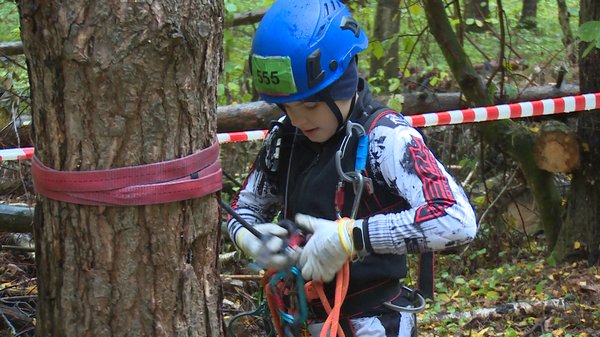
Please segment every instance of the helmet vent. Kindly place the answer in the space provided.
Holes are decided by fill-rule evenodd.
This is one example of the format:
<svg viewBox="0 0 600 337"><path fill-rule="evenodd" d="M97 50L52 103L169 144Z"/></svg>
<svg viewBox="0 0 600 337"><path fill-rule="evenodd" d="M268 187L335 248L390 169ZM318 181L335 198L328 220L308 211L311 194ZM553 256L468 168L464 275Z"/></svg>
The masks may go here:
<svg viewBox="0 0 600 337"><path fill-rule="evenodd" d="M355 36L356 37L358 38L360 34L360 29L357 22L351 17L347 16L344 16L340 25L342 30L351 30Z"/></svg>
<svg viewBox="0 0 600 337"><path fill-rule="evenodd" d="M328 2L330 3L324 2L325 16L327 17L333 14L337 10L335 9L340 9L342 6L340 2L335 0L332 0ZM337 7L336 5L337 3Z"/></svg>

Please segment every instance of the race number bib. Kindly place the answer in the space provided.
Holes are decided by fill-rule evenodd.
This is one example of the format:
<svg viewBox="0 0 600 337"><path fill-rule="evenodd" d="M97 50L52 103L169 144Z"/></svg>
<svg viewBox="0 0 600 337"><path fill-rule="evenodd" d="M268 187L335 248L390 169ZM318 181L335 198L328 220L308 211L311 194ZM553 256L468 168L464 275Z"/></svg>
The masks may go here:
<svg viewBox="0 0 600 337"><path fill-rule="evenodd" d="M291 65L291 61L289 57L282 57L278 56L268 57L253 55L251 58L251 66L254 85L258 92L270 95L278 96L295 94L297 90L294 79Z"/></svg>

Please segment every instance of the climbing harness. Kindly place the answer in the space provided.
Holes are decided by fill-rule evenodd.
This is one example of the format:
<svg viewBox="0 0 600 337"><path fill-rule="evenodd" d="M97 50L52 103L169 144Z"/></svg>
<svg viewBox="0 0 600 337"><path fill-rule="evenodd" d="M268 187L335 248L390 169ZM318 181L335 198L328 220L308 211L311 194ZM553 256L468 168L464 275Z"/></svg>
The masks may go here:
<svg viewBox="0 0 600 337"><path fill-rule="evenodd" d="M373 187L372 180L364 175L368 153L368 135L365 131L365 128L360 124L349 121L347 123L346 134L336 154L335 162L340 179L336 193L336 211L338 214L338 218L341 218L341 211L345 194L343 189L346 182L352 183L355 195L351 213L351 219L355 219L358 211L363 192L366 189L369 194L373 194ZM403 285L402 290L409 291L411 302L410 306L398 306L388 301L383 303L383 306L389 309L400 312L417 313L424 310L426 302L422 294ZM344 156L349 142L355 132L359 138L358 141L354 171L345 172L342 167L342 160ZM375 116L376 118L388 112L384 112Z"/></svg>

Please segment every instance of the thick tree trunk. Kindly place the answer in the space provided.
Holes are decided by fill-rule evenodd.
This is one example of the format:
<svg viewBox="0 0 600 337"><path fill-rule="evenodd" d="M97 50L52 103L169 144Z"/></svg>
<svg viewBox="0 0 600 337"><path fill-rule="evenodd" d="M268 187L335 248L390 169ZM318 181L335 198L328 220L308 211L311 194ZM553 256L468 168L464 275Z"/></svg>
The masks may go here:
<svg viewBox="0 0 600 337"><path fill-rule="evenodd" d="M574 172L567 198L567 209L565 225L560 235L559 241L553 252L558 259L562 259L570 257L587 258L592 264L599 262L600 236L600 133L600 111L591 111L583 114L579 117L577 125L577 132L582 142L585 146L582 153L581 168ZM600 50L595 48L587 56L582 57L583 52L587 47L588 43L580 43L579 73L582 92L592 92L600 90ZM600 3L595 0L582 0L580 4L580 23L600 20ZM581 245L574 244L577 242L581 243Z"/></svg>
<svg viewBox="0 0 600 337"><path fill-rule="evenodd" d="M377 2L374 20L374 40L380 42L384 50L384 55L379 59L375 55L371 54L370 59L370 68L371 76L377 78L375 84L382 87L384 93L388 92L387 79L399 78L399 45L398 36L400 24L400 0L381 0Z"/></svg>
<svg viewBox="0 0 600 337"><path fill-rule="evenodd" d="M216 125L216 88L221 59L222 24L222 3L218 1L173 1L155 2L111 0L103 1L83 0L78 2L50 1L39 2L19 1L22 38L28 62L37 155L46 166L63 171L81 171L107 169L154 163L182 157L209 146L214 140ZM39 291L36 327L38 336L220 336L224 334L220 309L220 282L217 268L219 225L217 200L213 195L200 199L150 206L121 207L82 206L42 198L38 200L34 225Z"/></svg>
<svg viewBox="0 0 600 337"><path fill-rule="evenodd" d="M537 8L539 0L523 0L522 7L521 16L519 20L519 26L528 29L537 28Z"/></svg>
<svg viewBox="0 0 600 337"><path fill-rule="evenodd" d="M503 151L509 154L518 164L524 175L536 201L536 206L540 213L546 236L550 247L554 246L561 224L562 209L560 205L560 194L555 184L551 173L541 170L536 166L533 156L534 139L531 131L517 123L506 121L501 121L478 124L478 128L486 141L497 146ZM443 0L424 0L424 6L431 33L436 39L449 65L454 76L462 89L468 104L475 106L491 105L492 100L487 93L486 89L459 43L446 14Z"/></svg>

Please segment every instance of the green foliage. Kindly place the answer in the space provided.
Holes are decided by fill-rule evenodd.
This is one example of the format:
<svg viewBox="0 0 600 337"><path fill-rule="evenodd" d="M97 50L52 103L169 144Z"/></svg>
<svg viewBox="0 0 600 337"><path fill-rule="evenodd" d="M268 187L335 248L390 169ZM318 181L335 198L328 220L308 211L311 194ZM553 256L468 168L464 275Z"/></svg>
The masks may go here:
<svg viewBox="0 0 600 337"><path fill-rule="evenodd" d="M0 42L15 41L20 40L19 17L15 1L5 0L0 0L0 18L2 18L0 25Z"/></svg>
<svg viewBox="0 0 600 337"><path fill-rule="evenodd" d="M584 51L582 56L584 57L588 55L594 48L600 48L600 21L589 21L579 26L578 36L582 41L590 43L589 44Z"/></svg>

